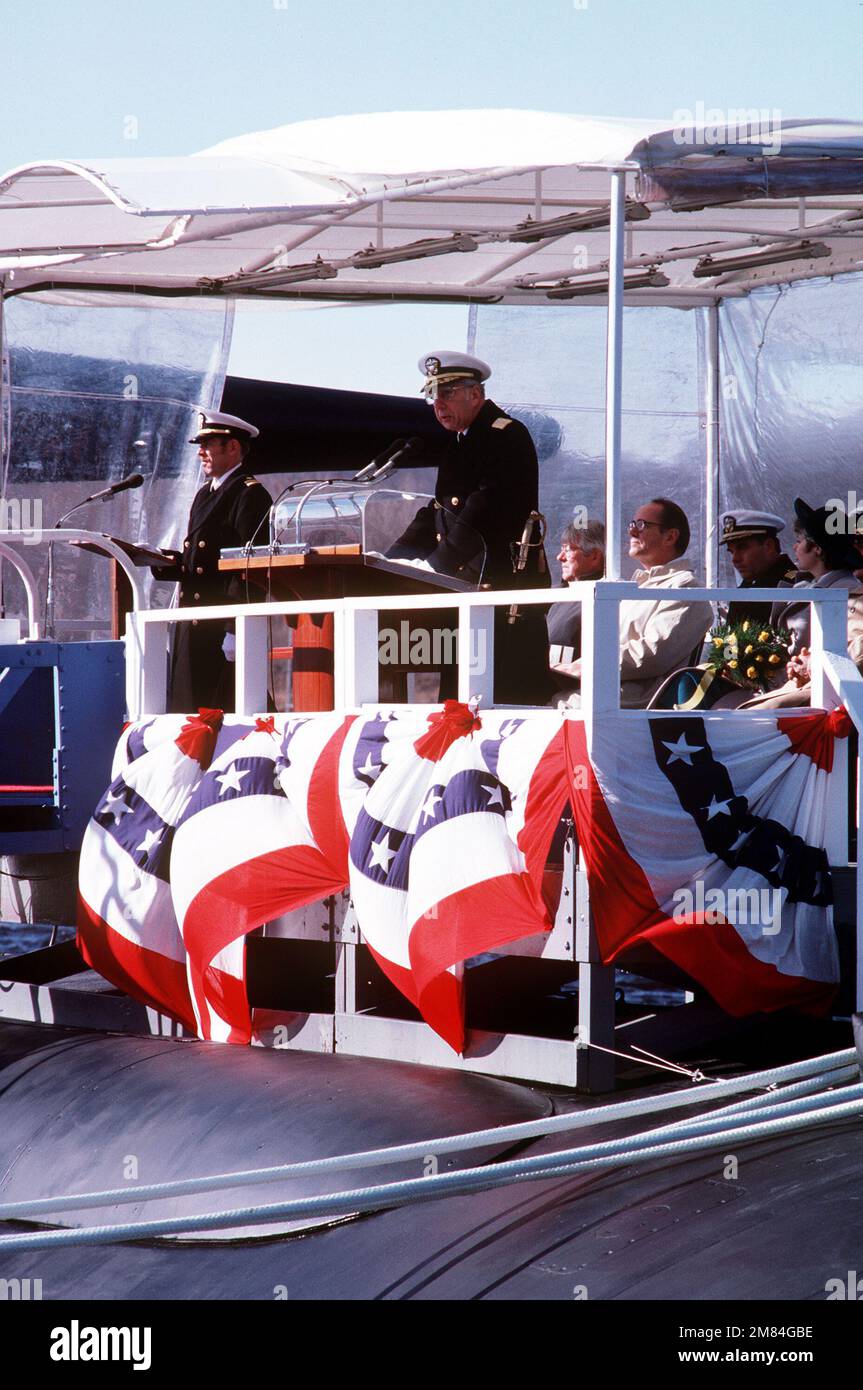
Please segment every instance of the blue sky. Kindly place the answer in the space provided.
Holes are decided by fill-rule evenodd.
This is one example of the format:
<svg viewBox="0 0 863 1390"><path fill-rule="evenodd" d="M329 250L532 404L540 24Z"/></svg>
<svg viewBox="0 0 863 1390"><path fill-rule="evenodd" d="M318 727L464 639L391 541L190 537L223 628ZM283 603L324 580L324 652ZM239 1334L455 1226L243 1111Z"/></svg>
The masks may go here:
<svg viewBox="0 0 863 1390"><path fill-rule="evenodd" d="M863 2L854 0L727 0L715 5L685 0L342 0L40 0L5 15L2 52L5 120L0 125L0 168L45 158L126 157L189 153L236 134L321 116L380 110L508 106L604 115L671 118L677 108L761 106L788 116L863 117L859 72L863 41ZM461 310L361 310L351 310L350 351L333 353L333 319L329 313L304 314L302 335L281 316L244 315L237 330L231 368L244 374L318 380L325 371L331 384L408 390L419 352L463 334ZM434 126L429 122L428 161L434 164ZM378 345L357 357L357 338Z"/></svg>

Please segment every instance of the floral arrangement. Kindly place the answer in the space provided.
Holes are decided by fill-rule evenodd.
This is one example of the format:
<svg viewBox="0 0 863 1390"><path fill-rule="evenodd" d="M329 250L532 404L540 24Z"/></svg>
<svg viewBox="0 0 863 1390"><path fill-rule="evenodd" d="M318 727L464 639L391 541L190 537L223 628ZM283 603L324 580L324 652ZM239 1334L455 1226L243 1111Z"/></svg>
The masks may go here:
<svg viewBox="0 0 863 1390"><path fill-rule="evenodd" d="M709 631L710 648L707 660L708 667L736 685L762 691L769 689L774 683L778 668L787 663L790 634L753 619L720 624Z"/></svg>

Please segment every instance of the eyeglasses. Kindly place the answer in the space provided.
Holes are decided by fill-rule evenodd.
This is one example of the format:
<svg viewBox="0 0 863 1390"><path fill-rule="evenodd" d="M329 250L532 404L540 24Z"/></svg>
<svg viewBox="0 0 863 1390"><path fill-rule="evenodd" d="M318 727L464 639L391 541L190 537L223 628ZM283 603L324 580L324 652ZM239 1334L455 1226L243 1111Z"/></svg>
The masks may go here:
<svg viewBox="0 0 863 1390"><path fill-rule="evenodd" d="M642 518L634 518L627 523L627 529L631 532L641 533L647 526L654 526L661 530L669 529L660 523L656 523Z"/></svg>
<svg viewBox="0 0 863 1390"><path fill-rule="evenodd" d="M434 393L426 396L426 400L429 405L433 405L437 399L447 400L459 392L462 391L475 384L472 382L464 382L462 383L451 383L441 385L435 388Z"/></svg>

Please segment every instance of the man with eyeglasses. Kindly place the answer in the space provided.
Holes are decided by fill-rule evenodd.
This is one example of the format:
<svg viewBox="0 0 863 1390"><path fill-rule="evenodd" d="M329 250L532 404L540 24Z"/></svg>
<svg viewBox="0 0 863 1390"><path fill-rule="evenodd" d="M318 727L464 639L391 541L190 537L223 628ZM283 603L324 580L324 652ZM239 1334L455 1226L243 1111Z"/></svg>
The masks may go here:
<svg viewBox="0 0 863 1390"><path fill-rule="evenodd" d="M538 465L535 447L527 428L485 397L484 385L492 369L477 357L450 351L436 351L422 356L418 365L425 378L423 393L449 438L437 476L434 501L424 506L388 553L390 558L424 561L431 570L495 589L547 587L550 581L540 536L530 517L538 505ZM538 704L547 699L548 647L544 615L539 606L523 606L512 623L506 607L495 610L495 700L502 704ZM516 569L516 558L525 535L529 543L523 568Z"/></svg>
<svg viewBox="0 0 863 1390"><path fill-rule="evenodd" d="M668 598L649 603L625 601L620 606L621 680L621 708L643 708L671 673L690 662L712 623L712 610L708 603L682 603ZM629 523L629 554L639 564L632 578L641 590L698 587L698 581L685 555L691 537L687 516L677 504L666 498L655 498L639 508Z"/></svg>
<svg viewBox="0 0 863 1390"><path fill-rule="evenodd" d="M645 708L670 674L694 661L713 619L710 603L682 603L669 598L651 602L627 600L619 605L621 689L621 708ZM698 581L685 556L691 533L686 515L677 504L666 498L655 498L638 509L628 525L629 555L639 563L631 580L642 590L698 587ZM570 667L571 678L580 682L581 665L579 660ZM566 704L576 707L581 703L579 693L569 695Z"/></svg>

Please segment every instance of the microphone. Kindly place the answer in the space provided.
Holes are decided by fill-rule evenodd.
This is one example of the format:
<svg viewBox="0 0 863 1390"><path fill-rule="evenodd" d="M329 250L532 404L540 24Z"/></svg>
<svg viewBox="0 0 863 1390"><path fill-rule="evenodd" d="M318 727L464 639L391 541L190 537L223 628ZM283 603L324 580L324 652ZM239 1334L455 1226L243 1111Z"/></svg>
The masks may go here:
<svg viewBox="0 0 863 1390"><path fill-rule="evenodd" d="M137 488L143 485L144 481L143 474L136 473L90 496L78 505L84 505L84 502L91 502L99 500L104 500L124 490Z"/></svg>
<svg viewBox="0 0 863 1390"><path fill-rule="evenodd" d="M402 460L411 455L418 456L425 451L425 441L421 437L415 436L402 443L383 465L372 476L371 481L377 481L386 477L397 467L402 466Z"/></svg>
<svg viewBox="0 0 863 1390"><path fill-rule="evenodd" d="M127 489L140 487L144 481L143 474L137 473L84 499L69 509L54 524L53 529L58 529L77 510L92 501L107 499L115 494ZM54 585L53 542L48 546L48 566L46 600L46 631L53 635L54 627L53 615L54 611Z"/></svg>
<svg viewBox="0 0 863 1390"><path fill-rule="evenodd" d="M140 487L144 482L143 474L135 473L117 483L105 488L75 504L54 523L54 529L59 528L73 512L91 502L99 500L105 500L122 491Z"/></svg>
<svg viewBox="0 0 863 1390"><path fill-rule="evenodd" d="M354 482L363 482L372 479L380 468L385 464L393 453L405 447L406 441L401 438L395 440L382 451L367 465L356 474L352 480Z"/></svg>

